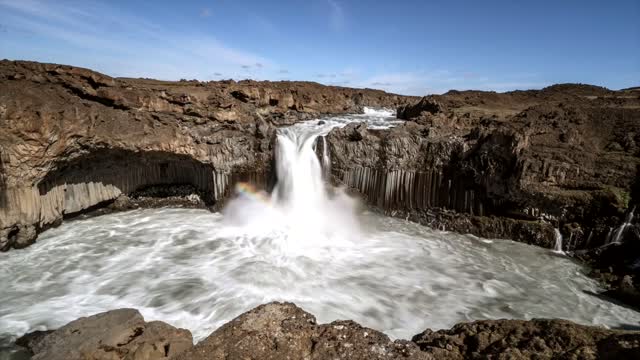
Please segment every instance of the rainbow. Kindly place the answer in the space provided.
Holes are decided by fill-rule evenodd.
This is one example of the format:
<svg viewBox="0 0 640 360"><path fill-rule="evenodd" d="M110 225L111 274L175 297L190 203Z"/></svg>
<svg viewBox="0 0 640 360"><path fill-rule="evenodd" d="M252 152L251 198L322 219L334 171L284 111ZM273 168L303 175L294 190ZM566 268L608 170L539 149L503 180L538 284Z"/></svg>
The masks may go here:
<svg viewBox="0 0 640 360"><path fill-rule="evenodd" d="M266 192L258 189L253 185L249 183L243 182L238 182L235 186L235 190L238 195L242 195L247 197L253 199L266 203L270 203L270 199Z"/></svg>

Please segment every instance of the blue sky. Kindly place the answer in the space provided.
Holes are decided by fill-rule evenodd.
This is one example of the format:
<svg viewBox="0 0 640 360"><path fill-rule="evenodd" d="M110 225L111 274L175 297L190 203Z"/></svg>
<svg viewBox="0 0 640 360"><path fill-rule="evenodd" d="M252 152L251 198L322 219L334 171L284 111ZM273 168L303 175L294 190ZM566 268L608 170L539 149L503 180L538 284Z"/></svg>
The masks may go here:
<svg viewBox="0 0 640 360"><path fill-rule="evenodd" d="M207 80L250 78L264 80L306 80L345 86L378 88L399 93L417 95L445 92L449 89L476 89L502 91L543 87L554 83L579 82L606 86L615 89L640 85L640 0L475 1L374 0L220 0L200 1L0 0L0 58L33 60L83 66L114 76L149 77L172 80L181 78Z"/></svg>

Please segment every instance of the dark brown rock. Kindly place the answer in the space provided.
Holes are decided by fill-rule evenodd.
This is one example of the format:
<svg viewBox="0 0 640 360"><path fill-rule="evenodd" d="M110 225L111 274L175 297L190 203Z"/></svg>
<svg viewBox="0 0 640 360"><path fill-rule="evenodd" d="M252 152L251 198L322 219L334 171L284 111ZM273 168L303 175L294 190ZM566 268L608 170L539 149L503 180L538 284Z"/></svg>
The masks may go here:
<svg viewBox="0 0 640 360"><path fill-rule="evenodd" d="M175 328L163 322L146 322L137 310L129 309L119 309L76 320L55 331L46 334L41 332L26 335L17 341L18 345L25 346L34 353L33 360L54 360L117 359L145 360L166 359L182 352L193 346L192 334L187 330Z"/></svg>
<svg viewBox="0 0 640 360"><path fill-rule="evenodd" d="M24 335L16 340L16 345L20 346L27 349L34 349L37 345L40 342L48 335L54 332L53 330L48 330L44 331L34 331L30 333Z"/></svg>
<svg viewBox="0 0 640 360"><path fill-rule="evenodd" d="M184 332L164 325L163 331L150 330L150 324L145 324L134 310L118 310L74 321L31 345L36 353L34 359L162 359L168 357L178 360L253 359L421 359L425 360L466 359L634 359L640 357L640 332L616 330L580 325L565 320L489 320L458 324L449 330L432 331L428 329L414 337L411 341L390 339L378 331L363 327L352 321L335 321L329 324L317 324L314 316L290 303L268 303L249 311L224 325L192 348ZM168 349L166 355L156 349Z"/></svg>
<svg viewBox="0 0 640 360"><path fill-rule="evenodd" d="M413 340L423 351L431 353L438 359L583 359L631 359L640 358L640 333L636 332L613 331L602 328L578 325L568 321L538 319L529 321L515 320L490 320L459 324L448 330L433 331L429 330L415 336Z"/></svg>
<svg viewBox="0 0 640 360"><path fill-rule="evenodd" d="M414 343L403 341L392 341L385 335L377 331L363 327L351 321L337 321L329 324L317 325L314 316L290 303L271 303L257 307L224 325L194 347L178 356L175 360L252 359L355 359L399 359L403 358L420 359L431 359L430 355L420 352Z"/></svg>
<svg viewBox="0 0 640 360"><path fill-rule="evenodd" d="M640 131L640 97L592 86L563 84L536 91L517 91L506 93L474 91L452 91L443 95L428 96L418 102L398 108L398 117L412 121L393 129L382 131L363 130L355 134L351 128L334 130L328 137L332 161L333 180L361 193L368 203L379 207L388 213L419 220L434 227L484 236L514 239L547 247L554 247L554 235L550 228L559 228L565 238L564 250L574 251L603 245L611 228L619 225L637 197L632 198L633 188L637 182L640 157L633 153L635 137ZM442 214L443 210L466 214L458 221L434 214ZM625 144L629 151L620 147L610 148L612 142Z"/></svg>
<svg viewBox="0 0 640 360"><path fill-rule="evenodd" d="M0 251L27 246L35 240L38 231L59 223L64 218L105 206L121 195L129 196L146 188L190 185L198 196L207 207L220 208L236 181L251 181L264 188L272 181L271 165L275 126L329 114L361 112L363 106L393 107L414 99L374 90L331 87L305 82L280 82L232 81L203 83L195 81L173 82L139 79L114 78L85 69L62 65L0 60Z"/></svg>

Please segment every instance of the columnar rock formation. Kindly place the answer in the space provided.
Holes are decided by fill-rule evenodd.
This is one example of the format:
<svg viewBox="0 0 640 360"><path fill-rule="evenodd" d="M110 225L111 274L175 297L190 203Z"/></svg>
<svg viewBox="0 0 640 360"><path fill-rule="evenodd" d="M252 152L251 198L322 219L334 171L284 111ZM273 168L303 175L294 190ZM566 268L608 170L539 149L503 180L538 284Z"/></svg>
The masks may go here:
<svg viewBox="0 0 640 360"><path fill-rule="evenodd" d="M488 237L510 238L551 248L555 245L553 227L559 227L565 238L564 250L576 250L600 246L611 240L613 230L621 224L632 203L639 200L632 189L639 184L640 153L640 91L612 91L587 85L557 85L538 91L520 91L501 94L471 91L426 97L416 103L398 108L398 117L408 120L404 125L388 131L367 130L363 125L353 124L328 135L334 180L353 188L364 194L369 202L399 216L407 217L436 227Z"/></svg>
<svg viewBox="0 0 640 360"><path fill-rule="evenodd" d="M117 79L84 69L67 66L26 62L0 61L0 208L0 250L26 246L33 242L38 231L59 222L62 218L86 210L148 186L191 185L207 205L216 206L228 195L235 180L251 180L265 185L269 182L275 126L325 114L360 112L363 106L396 106L412 99L373 90L363 90L323 86L316 83L232 81L202 83L195 81L168 82L140 79Z"/></svg>

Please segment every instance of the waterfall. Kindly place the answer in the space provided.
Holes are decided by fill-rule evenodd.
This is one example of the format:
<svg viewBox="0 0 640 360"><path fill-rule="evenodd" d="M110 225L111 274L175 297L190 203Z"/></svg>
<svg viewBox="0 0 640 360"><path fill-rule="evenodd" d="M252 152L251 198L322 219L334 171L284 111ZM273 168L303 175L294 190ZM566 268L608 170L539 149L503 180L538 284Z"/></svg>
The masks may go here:
<svg viewBox="0 0 640 360"><path fill-rule="evenodd" d="M634 216L635 206L627 215L623 224L621 225L615 230L614 235L611 242L612 243L620 244L621 242L622 237L629 226L631 226L631 222L633 221Z"/></svg>
<svg viewBox="0 0 640 360"><path fill-rule="evenodd" d="M559 231L560 230L556 228L554 229L555 241L554 252L561 254L564 254L563 249L563 238L561 232Z"/></svg>
<svg viewBox="0 0 640 360"><path fill-rule="evenodd" d="M609 230L605 239L605 245L607 245L611 243L611 239L613 234L613 228L611 227L609 227Z"/></svg>
<svg viewBox="0 0 640 360"><path fill-rule="evenodd" d="M298 211L307 212L318 207L326 200L327 196L322 177L322 168L319 160L314 150L314 144L318 135L309 131L295 131L290 128L280 129L277 135L276 158L276 172L278 181L272 196L272 200L291 211Z"/></svg>
<svg viewBox="0 0 640 360"><path fill-rule="evenodd" d="M345 239L357 239L361 234L354 200L349 197L340 189L329 192L324 180L326 177L323 173L328 170L328 152L324 136L332 127L294 126L278 130L276 138L275 160L277 182L270 196L246 184L242 184L237 190L238 196L229 202L223 211L227 224L246 227L254 234L278 233L283 236L274 237L274 241L279 242L278 248L287 254L309 255L314 247L329 243L341 242ZM316 146L320 140L324 146L321 156L316 151Z"/></svg>
<svg viewBox="0 0 640 360"><path fill-rule="evenodd" d="M327 145L326 136L326 135L321 137L322 141L322 165L324 173L325 179L328 180L330 175L330 159Z"/></svg>
<svg viewBox="0 0 640 360"><path fill-rule="evenodd" d="M586 249L587 247L588 249L591 242L593 237L593 229L592 229L589 234L585 245Z"/></svg>

